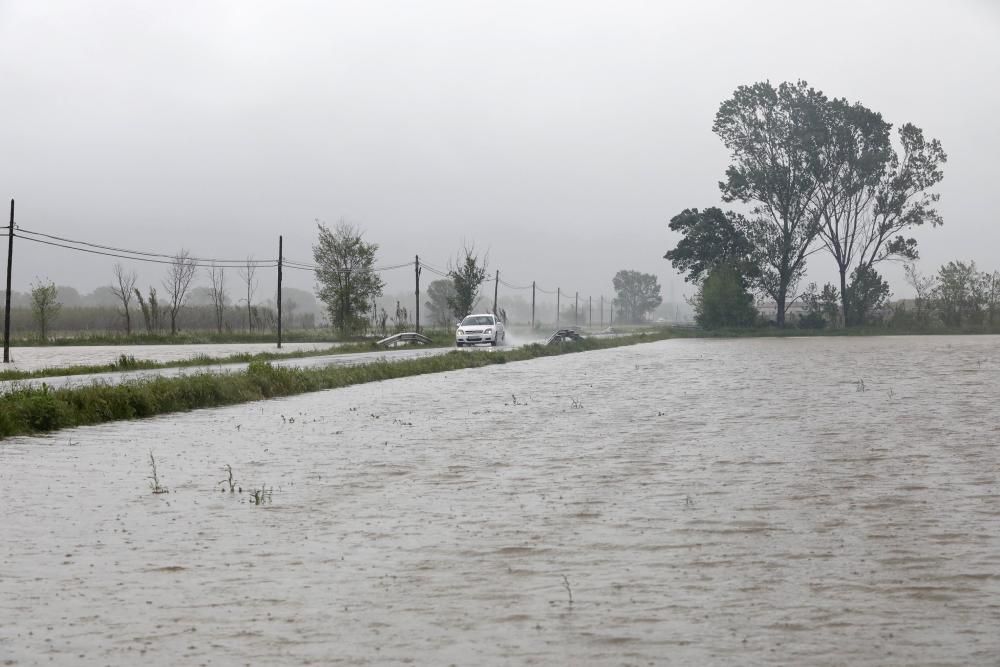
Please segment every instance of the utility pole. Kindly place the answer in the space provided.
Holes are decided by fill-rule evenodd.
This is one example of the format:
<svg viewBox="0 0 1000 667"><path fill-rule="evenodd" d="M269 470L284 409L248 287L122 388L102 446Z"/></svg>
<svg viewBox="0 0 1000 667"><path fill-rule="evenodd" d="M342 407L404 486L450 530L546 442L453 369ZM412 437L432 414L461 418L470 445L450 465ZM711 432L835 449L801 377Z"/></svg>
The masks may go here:
<svg viewBox="0 0 1000 667"><path fill-rule="evenodd" d="M531 330L534 331L535 317L536 290L536 284L534 280L532 283L532 294L531 317Z"/></svg>
<svg viewBox="0 0 1000 667"><path fill-rule="evenodd" d="M560 314L561 288L557 288L557 308L556 327L557 331L559 328L560 318Z"/></svg>
<svg viewBox="0 0 1000 667"><path fill-rule="evenodd" d="M420 280L421 268L419 260L419 255L415 255L415 330L418 334L420 331L420 307L419 303L420 299Z"/></svg>
<svg viewBox="0 0 1000 667"><path fill-rule="evenodd" d="M574 310L574 326L578 326L578 314L579 296L578 292L575 293Z"/></svg>
<svg viewBox="0 0 1000 667"><path fill-rule="evenodd" d="M592 296L588 296L588 327L592 328Z"/></svg>
<svg viewBox="0 0 1000 667"><path fill-rule="evenodd" d="M613 300L612 302L609 306L609 327L614 325L613 324Z"/></svg>
<svg viewBox="0 0 1000 667"><path fill-rule="evenodd" d="M11 293L12 271L13 242L14 234L14 215L15 201L11 198L10 209L10 225L8 229L8 248L6 282L5 307L4 328L4 339L3 362L10 363L10 354L9 350L10 344Z"/></svg>
<svg viewBox="0 0 1000 667"><path fill-rule="evenodd" d="M493 314L496 316L498 312L498 305L497 300L498 296L499 276L499 270L496 271L495 284L494 297Z"/></svg>
<svg viewBox="0 0 1000 667"><path fill-rule="evenodd" d="M279 234L279 247L277 267L277 348L282 349L282 289L283 267L283 237Z"/></svg>
<svg viewBox="0 0 1000 667"><path fill-rule="evenodd" d="M604 299L603 295L601 295L600 300L600 325L603 330L604 317L604 313L603 309L604 303Z"/></svg>

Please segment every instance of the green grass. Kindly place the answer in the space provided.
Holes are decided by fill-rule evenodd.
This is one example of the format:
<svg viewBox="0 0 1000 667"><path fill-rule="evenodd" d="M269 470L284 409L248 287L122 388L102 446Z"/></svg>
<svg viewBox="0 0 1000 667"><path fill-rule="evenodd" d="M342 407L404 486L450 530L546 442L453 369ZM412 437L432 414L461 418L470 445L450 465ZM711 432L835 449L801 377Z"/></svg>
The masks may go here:
<svg viewBox="0 0 1000 667"><path fill-rule="evenodd" d="M201 408L222 406L416 375L487 366L576 352L601 349L654 341L671 337L669 330L655 334L643 334L603 339L592 339L555 346L532 345L510 350L495 350L488 352L453 352L431 357L398 361L380 361L357 366L332 366L316 369L298 369L275 367L265 361L252 361L246 371L227 374L200 373L188 376L147 378L116 385L97 384L85 387L54 389L44 385L39 388L20 388L0 396L0 438L45 432L64 428L146 417Z"/></svg>
<svg viewBox="0 0 1000 667"><path fill-rule="evenodd" d="M301 358L372 351L374 343L370 342L344 343L334 347L313 350L281 351L250 353L240 353L222 356L197 355L188 359L164 362L136 359L130 355L122 354L116 361L106 364L51 367L31 371L11 370L0 370L0 381L9 381L49 377L80 375L139 370L201 366ZM453 344L451 336L438 333L431 333L431 347L447 346Z"/></svg>
<svg viewBox="0 0 1000 667"><path fill-rule="evenodd" d="M258 333L238 332L226 332L221 334L211 331L182 331L173 335L166 333L135 333L129 335L110 333L70 333L53 336L44 341L35 336L14 336L11 342L12 347L128 345L177 345L254 343L259 344L276 343L277 335L272 331ZM306 342L363 342L368 339L357 337L346 339L330 329L298 329L283 333L282 340L287 343Z"/></svg>

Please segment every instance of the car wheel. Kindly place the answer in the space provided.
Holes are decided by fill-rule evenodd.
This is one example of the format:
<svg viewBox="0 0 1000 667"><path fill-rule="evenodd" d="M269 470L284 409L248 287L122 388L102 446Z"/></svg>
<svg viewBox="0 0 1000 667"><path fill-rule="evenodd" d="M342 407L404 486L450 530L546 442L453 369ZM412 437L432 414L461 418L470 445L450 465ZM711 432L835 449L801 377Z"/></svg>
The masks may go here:
<svg viewBox="0 0 1000 667"><path fill-rule="evenodd" d="M456 347L460 348L463 347L463 343L459 342L456 342Z"/></svg>
<svg viewBox="0 0 1000 667"><path fill-rule="evenodd" d="M495 338L490 341L490 345L493 347L497 346L498 342L496 338Z"/></svg>

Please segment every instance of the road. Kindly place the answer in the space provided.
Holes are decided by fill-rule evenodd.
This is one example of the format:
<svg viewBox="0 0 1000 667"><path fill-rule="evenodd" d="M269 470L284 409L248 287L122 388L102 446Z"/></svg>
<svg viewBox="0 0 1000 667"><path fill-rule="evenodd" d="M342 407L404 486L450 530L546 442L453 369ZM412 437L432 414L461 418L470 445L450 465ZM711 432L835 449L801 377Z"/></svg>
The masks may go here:
<svg viewBox="0 0 1000 667"><path fill-rule="evenodd" d="M63 388L87 386L95 384L118 384L151 377L174 377L204 373L231 373L244 371L249 366L247 362L116 372L61 376L55 376L0 382L0 394L23 388L39 388L44 384L52 388ZM327 355L269 361L273 366L289 368L320 368L330 366L354 366L382 360L399 361L445 354L456 349L452 347L413 348ZM472 353L487 352L497 349L511 349L534 341L528 341L499 348L481 346L473 348L463 348L463 352Z"/></svg>

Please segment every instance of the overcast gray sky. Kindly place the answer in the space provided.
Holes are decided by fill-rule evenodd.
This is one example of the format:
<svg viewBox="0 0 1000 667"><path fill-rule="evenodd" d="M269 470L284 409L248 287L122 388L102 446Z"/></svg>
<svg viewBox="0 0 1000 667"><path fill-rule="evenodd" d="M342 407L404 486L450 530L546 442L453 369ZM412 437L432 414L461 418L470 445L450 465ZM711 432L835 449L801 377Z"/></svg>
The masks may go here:
<svg viewBox="0 0 1000 667"><path fill-rule="evenodd" d="M863 102L897 125L911 121L942 141L949 158L940 192L945 227L918 231L925 271L958 257L1000 270L996 200L1000 146L1000 3L968 1L756 2L505 1L337 2L0 0L0 199L16 198L19 225L57 235L159 252L188 248L200 257L274 256L279 232L292 259L310 260L316 217L333 223L343 217L363 227L387 265L420 257L442 268L466 240L485 250L506 281L610 296L612 275L623 267L658 274L667 297L685 290L662 256L675 242L666 222L683 208L719 205L718 183L729 161L711 126L717 107L741 83L803 79L831 95ZM15 290L39 276L86 291L110 282L112 260L21 242L15 260ZM831 260L818 254L808 267L811 281L832 279ZM159 284L162 267L136 264L141 285ZM391 290L411 289L412 270L388 274ZM896 268L886 271L898 296L907 291ZM293 273L288 284L311 289L310 274Z"/></svg>

